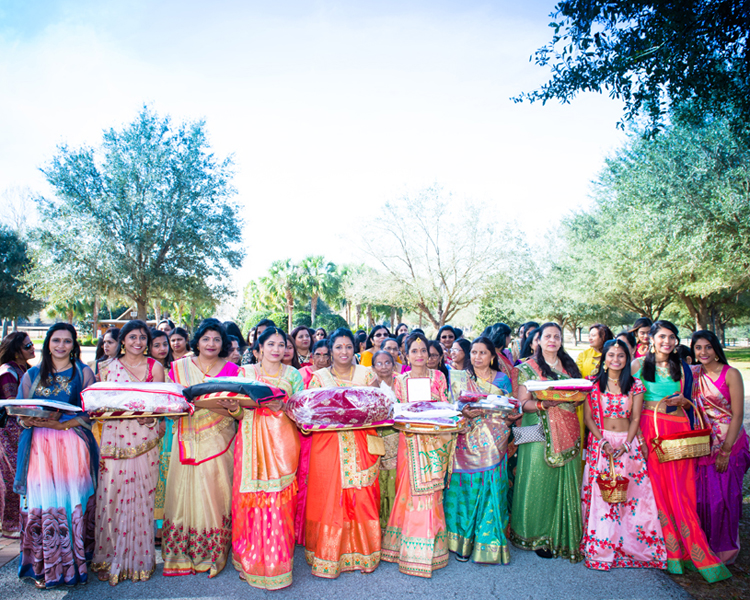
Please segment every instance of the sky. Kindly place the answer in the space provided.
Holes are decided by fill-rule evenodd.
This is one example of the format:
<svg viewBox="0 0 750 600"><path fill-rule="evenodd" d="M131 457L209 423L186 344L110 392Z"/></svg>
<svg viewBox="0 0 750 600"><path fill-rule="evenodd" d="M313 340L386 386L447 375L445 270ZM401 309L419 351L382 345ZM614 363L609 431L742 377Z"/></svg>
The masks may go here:
<svg viewBox="0 0 750 600"><path fill-rule="evenodd" d="M585 93L568 105L515 103L510 98L541 85L549 74L529 60L532 53L549 40L553 1L399 1L241 2L60 0L0 0L0 197L19 198L18 189L46 195L50 192L39 169L51 160L59 144L98 146L104 129L119 128L132 121L144 104L176 121L205 119L211 145L218 158L233 155L236 173L233 183L244 220L246 262L232 277L238 287L264 273L274 259L320 254L338 263L359 260L358 229L378 214L379 206L406 193L437 183L460 199L491 203L508 223L516 222L532 236L555 225L561 216L587 203L590 186L606 157L625 141L617 126L623 106L605 96Z"/></svg>

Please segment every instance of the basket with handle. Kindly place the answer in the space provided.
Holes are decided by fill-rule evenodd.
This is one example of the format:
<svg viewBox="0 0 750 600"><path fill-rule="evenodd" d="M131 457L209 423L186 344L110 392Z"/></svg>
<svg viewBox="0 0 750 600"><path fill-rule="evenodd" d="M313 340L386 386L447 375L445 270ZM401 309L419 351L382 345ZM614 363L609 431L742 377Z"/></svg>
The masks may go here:
<svg viewBox="0 0 750 600"><path fill-rule="evenodd" d="M609 474L603 473L598 476L596 481L601 491L602 499L609 504L615 504L622 503L627 501L627 492L629 484L629 479L621 475L616 474L613 456L609 455L610 469Z"/></svg>
<svg viewBox="0 0 750 600"><path fill-rule="evenodd" d="M689 401L700 423L700 428L678 433L659 435L657 416L659 405L667 399L666 397L661 399L654 412L654 429L657 435L652 441L654 450L661 463L677 460L702 457L710 454L710 439L711 429L706 427L702 415L695 405Z"/></svg>

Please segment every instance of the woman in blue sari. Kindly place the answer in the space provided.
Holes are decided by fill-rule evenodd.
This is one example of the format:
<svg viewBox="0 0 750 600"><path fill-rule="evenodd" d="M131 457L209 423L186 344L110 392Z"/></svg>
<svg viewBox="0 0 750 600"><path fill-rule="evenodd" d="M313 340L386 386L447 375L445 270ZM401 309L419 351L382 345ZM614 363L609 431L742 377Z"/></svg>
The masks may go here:
<svg viewBox="0 0 750 600"><path fill-rule="evenodd" d="M98 464L98 451L87 414L80 412L63 413L60 420L23 417L19 421L25 429L19 441L18 464L13 490L21 496L20 577L32 577L37 587L42 589L62 584L73 585L87 582L87 561L93 557L95 492ZM93 371L79 360L80 352L75 329L67 323L59 323L49 328L43 346L41 364L28 370L21 382L18 398L56 401L81 407L81 391L95 381Z"/></svg>

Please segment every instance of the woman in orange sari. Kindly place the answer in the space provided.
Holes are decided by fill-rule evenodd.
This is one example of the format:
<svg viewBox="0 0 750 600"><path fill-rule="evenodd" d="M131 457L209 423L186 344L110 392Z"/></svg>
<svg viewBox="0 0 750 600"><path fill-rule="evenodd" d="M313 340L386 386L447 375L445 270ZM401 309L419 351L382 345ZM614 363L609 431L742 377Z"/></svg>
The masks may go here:
<svg viewBox="0 0 750 600"><path fill-rule="evenodd" d="M227 411L228 400L219 400L225 408L213 410L197 409L192 416L181 417L175 425L167 483L162 543L165 577L208 572L210 578L218 575L226 564L231 544L231 520L233 455L232 444L236 431L236 421ZM240 368L227 361L232 346L222 324L216 319L206 319L200 325L191 343L195 356L183 358L172 363L169 374L169 380L187 387L204 382L207 378L235 376Z"/></svg>
<svg viewBox="0 0 750 600"><path fill-rule="evenodd" d="M399 571L406 574L430 578L433 571L447 566L449 556L445 516L443 506L443 491L446 472L455 448L455 437L453 433L405 435L402 431L399 436L397 463L396 499L383 538L382 558L386 561L399 563ZM412 370L396 378L395 393L400 402L409 402L408 381L413 378L429 378L431 402L449 402L446 378L441 372L427 368L429 342L423 334L413 333L406 339L407 355ZM429 465L427 469L422 464L424 458Z"/></svg>
<svg viewBox="0 0 750 600"><path fill-rule="evenodd" d="M296 477L300 446L297 428L278 406L266 406L253 409L241 409L235 399L229 413L241 422L235 442L232 512L233 516L232 533L233 564L242 578L254 587L273 590L291 586L295 537ZM287 343L286 333L275 327L268 327L257 340L261 358L258 364L244 366L238 375L283 390L289 396L303 389L302 377L297 370L281 363Z"/></svg>
<svg viewBox="0 0 750 600"><path fill-rule="evenodd" d="M379 518L380 492L378 478L380 457L369 451L368 437L378 437L376 428L339 432L316 432L312 434L309 469L305 540L306 558L316 576L335 579L342 572L357 570L370 573L379 565L381 554L381 535ZM333 366L315 371L309 388L369 386L374 378L372 371L360 365L351 365L355 347L353 334L348 329L339 328L328 337Z"/></svg>

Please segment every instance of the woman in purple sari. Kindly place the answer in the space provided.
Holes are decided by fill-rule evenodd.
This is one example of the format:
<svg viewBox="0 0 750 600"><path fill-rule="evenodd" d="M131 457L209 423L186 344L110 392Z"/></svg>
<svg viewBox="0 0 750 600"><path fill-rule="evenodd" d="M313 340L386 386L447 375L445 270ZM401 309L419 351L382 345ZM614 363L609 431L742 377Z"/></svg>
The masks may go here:
<svg viewBox="0 0 750 600"><path fill-rule="evenodd" d="M697 331L692 338L692 348L699 364L692 367L695 382L693 398L698 404L708 419L711 430L711 454L699 459L697 479L697 507L702 527L706 534L711 550L726 564L733 564L739 551L739 523L742 512L742 485L744 475L750 465L750 454L748 436L743 426L744 410L744 390L742 378L738 370L729 366L720 342L715 334L709 331Z"/></svg>

